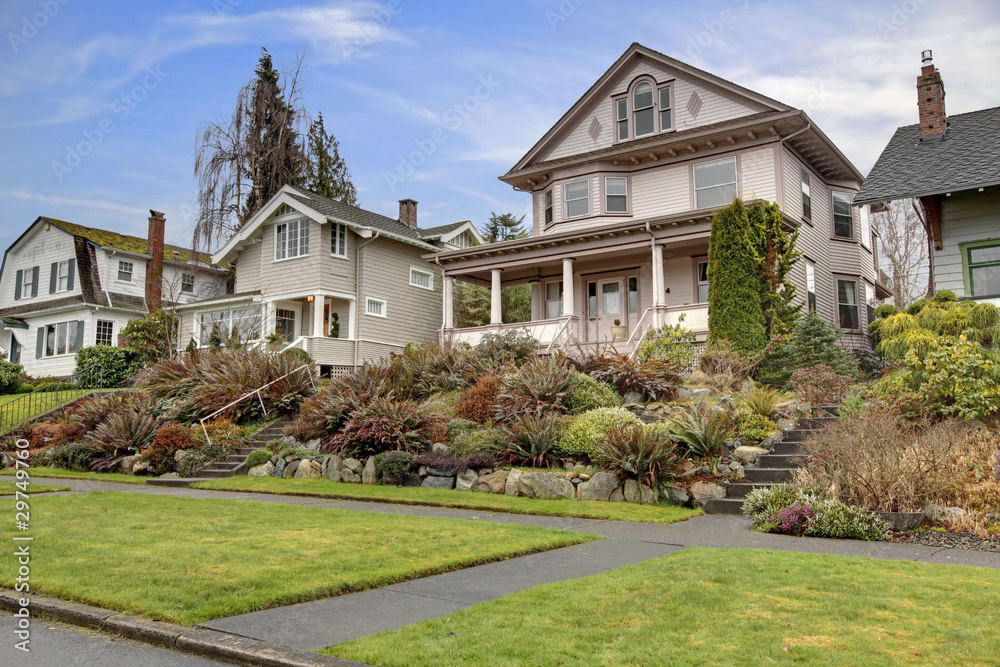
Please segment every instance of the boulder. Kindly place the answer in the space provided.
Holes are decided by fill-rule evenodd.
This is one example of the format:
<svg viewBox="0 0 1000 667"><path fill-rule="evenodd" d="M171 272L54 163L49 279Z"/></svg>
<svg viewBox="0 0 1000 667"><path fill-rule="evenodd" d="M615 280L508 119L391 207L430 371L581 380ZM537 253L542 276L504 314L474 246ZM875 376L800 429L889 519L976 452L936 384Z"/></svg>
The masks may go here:
<svg viewBox="0 0 1000 667"><path fill-rule="evenodd" d="M479 479L479 475L473 470L467 470L456 477L455 489L463 490L471 490L473 486Z"/></svg>
<svg viewBox="0 0 1000 667"><path fill-rule="evenodd" d="M286 464L283 471L282 476L284 478L293 478L302 462L302 459L296 459Z"/></svg>
<svg viewBox="0 0 1000 667"><path fill-rule="evenodd" d="M376 472L375 457L371 456L367 460L362 472L362 484L376 484Z"/></svg>
<svg viewBox="0 0 1000 667"><path fill-rule="evenodd" d="M783 438L783 433L779 432L780 433L774 433L768 436L759 443L759 447L769 451L773 448L775 444Z"/></svg>
<svg viewBox="0 0 1000 667"><path fill-rule="evenodd" d="M623 496L626 502L648 504L655 504L657 499L656 495L649 487L639 484L635 479L630 479L625 482L623 489Z"/></svg>
<svg viewBox="0 0 1000 667"><path fill-rule="evenodd" d="M408 473L403 481L402 485L408 487L417 487L421 486L422 480L419 474L410 472L412 473Z"/></svg>
<svg viewBox="0 0 1000 667"><path fill-rule="evenodd" d="M517 469L512 469L509 473L506 479L505 489L504 493L507 495L516 496L524 495L521 488L521 481L525 473Z"/></svg>
<svg viewBox="0 0 1000 667"><path fill-rule="evenodd" d="M732 452L732 456L745 464L753 463L760 456L768 453L769 450L764 448L755 446L742 445L735 448Z"/></svg>
<svg viewBox="0 0 1000 667"><path fill-rule="evenodd" d="M699 399L709 397L712 392L708 389L702 388L700 389L696 389L691 392L691 397L695 399Z"/></svg>
<svg viewBox="0 0 1000 667"><path fill-rule="evenodd" d="M682 386L677 388L676 392L676 396L677 400L687 400L693 398L693 394L691 390L690 390Z"/></svg>
<svg viewBox="0 0 1000 667"><path fill-rule="evenodd" d="M690 501L690 496L683 488L668 486L663 486L660 490L660 498L673 505L680 506L687 506Z"/></svg>
<svg viewBox="0 0 1000 667"><path fill-rule="evenodd" d="M179 473L175 472L166 472L158 477L162 479L165 478L169 479L174 478L178 478L180 477Z"/></svg>
<svg viewBox="0 0 1000 667"><path fill-rule="evenodd" d="M141 455L132 455L123 457L119 465L119 472L126 474L132 474L135 463L141 459Z"/></svg>
<svg viewBox="0 0 1000 667"><path fill-rule="evenodd" d="M336 455L332 455L324 459L322 472L324 477L333 481L340 481L342 466L343 468L343 461L341 457Z"/></svg>
<svg viewBox="0 0 1000 667"><path fill-rule="evenodd" d="M641 403L644 397L642 393L633 391L634 392L627 392L623 397L623 403L627 406Z"/></svg>
<svg viewBox="0 0 1000 667"><path fill-rule="evenodd" d="M284 459L279 457L274 463L275 467L273 474L273 476L282 477L286 463Z"/></svg>
<svg viewBox="0 0 1000 667"><path fill-rule="evenodd" d="M343 467L352 472L356 474L360 475L363 469L363 464L357 458L350 457L343 460Z"/></svg>
<svg viewBox="0 0 1000 667"><path fill-rule="evenodd" d="M777 420L777 426L781 431L786 432L795 429L796 421L793 419L782 418Z"/></svg>
<svg viewBox="0 0 1000 667"><path fill-rule="evenodd" d="M690 494L695 503L698 507L704 506L709 500L716 499L723 499L727 496L725 488L718 484L701 482L695 482L690 489Z"/></svg>
<svg viewBox="0 0 1000 667"><path fill-rule="evenodd" d="M431 453L442 454L449 454L450 450L447 444L441 443L433 443L431 449Z"/></svg>
<svg viewBox="0 0 1000 667"><path fill-rule="evenodd" d="M589 480L581 483L578 487L578 497L582 500L607 501L615 490L619 487L619 483L618 479L615 475L603 471L593 474Z"/></svg>
<svg viewBox="0 0 1000 667"><path fill-rule="evenodd" d="M306 459L301 461L295 472L294 478L318 478L322 476L322 468L321 464L312 460Z"/></svg>
<svg viewBox="0 0 1000 667"><path fill-rule="evenodd" d="M346 467L341 470L340 477L341 477L340 481L347 483L357 483L361 481L361 475Z"/></svg>
<svg viewBox="0 0 1000 667"><path fill-rule="evenodd" d="M453 473L445 470L427 466L425 471L427 476L446 477L454 477Z"/></svg>
<svg viewBox="0 0 1000 667"><path fill-rule="evenodd" d="M150 465L149 461L139 459L135 462L132 468L132 474L143 474L147 472Z"/></svg>
<svg viewBox="0 0 1000 667"><path fill-rule="evenodd" d="M175 463L179 463L186 457L194 453L193 451L184 449L177 449L174 455Z"/></svg>
<svg viewBox="0 0 1000 667"><path fill-rule="evenodd" d="M533 473L522 475L521 483L524 490L523 495L536 498L545 499L575 498L575 487L565 476L555 473Z"/></svg>
<svg viewBox="0 0 1000 667"><path fill-rule="evenodd" d="M965 514L965 510L959 507L949 507L931 504L924 508L924 513L927 519L933 522L951 522L956 520Z"/></svg>
<svg viewBox="0 0 1000 667"><path fill-rule="evenodd" d="M303 444L302 448L306 450L311 451L318 452L322 441L318 438L314 438Z"/></svg>
<svg viewBox="0 0 1000 667"><path fill-rule="evenodd" d="M428 476L422 480L421 486L428 488L451 489L455 487L455 477L450 477Z"/></svg>
<svg viewBox="0 0 1000 667"><path fill-rule="evenodd" d="M472 485L472 491L484 492L498 494L504 493L506 487L509 471L505 470L499 470L488 474L480 476L476 482Z"/></svg>
<svg viewBox="0 0 1000 667"><path fill-rule="evenodd" d="M247 475L253 477L257 477L270 476L275 470L275 466L269 461L267 462L256 466L248 470Z"/></svg>

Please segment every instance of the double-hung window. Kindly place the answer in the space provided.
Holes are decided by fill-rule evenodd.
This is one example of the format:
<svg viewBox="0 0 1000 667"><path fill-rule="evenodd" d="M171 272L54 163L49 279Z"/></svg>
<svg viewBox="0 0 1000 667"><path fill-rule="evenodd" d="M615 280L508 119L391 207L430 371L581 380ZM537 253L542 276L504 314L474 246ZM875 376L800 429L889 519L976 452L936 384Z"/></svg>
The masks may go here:
<svg viewBox="0 0 1000 667"><path fill-rule="evenodd" d="M807 310L810 312L816 312L817 307L816 300L815 264L807 259L805 264L806 276L806 292Z"/></svg>
<svg viewBox="0 0 1000 667"><path fill-rule="evenodd" d="M857 281L851 280L837 279L837 295L839 322L841 329L852 330L856 330L860 329L860 325L857 294Z"/></svg>
<svg viewBox="0 0 1000 667"><path fill-rule="evenodd" d="M565 217L569 218L585 216L589 214L589 180L585 179L564 184Z"/></svg>
<svg viewBox="0 0 1000 667"><path fill-rule="evenodd" d="M22 275L21 298L26 298L34 296L35 288L35 283L37 272L34 268L23 271Z"/></svg>
<svg viewBox="0 0 1000 667"><path fill-rule="evenodd" d="M801 187L803 207L802 215L805 220L811 220L811 205L810 182L810 173L804 168L800 168L801 176Z"/></svg>
<svg viewBox="0 0 1000 667"><path fill-rule="evenodd" d="M635 86L632 97L633 102L634 136L638 137L650 134L655 131L655 123L653 98L653 89L651 84L644 81Z"/></svg>
<svg viewBox="0 0 1000 667"><path fill-rule="evenodd" d="M697 209L728 205L738 196L736 165L736 157L728 157L694 165L694 181L696 205Z"/></svg>
<svg viewBox="0 0 1000 667"><path fill-rule="evenodd" d="M971 289L970 296L983 296L1000 294L1000 244L964 248L965 254L964 258L968 267L968 284Z"/></svg>
<svg viewBox="0 0 1000 667"><path fill-rule="evenodd" d="M121 281L131 282L134 268L133 262L120 260L118 263L118 280Z"/></svg>
<svg viewBox="0 0 1000 667"><path fill-rule="evenodd" d="M58 285L57 287L58 291L65 291L70 289L69 275L70 263L67 259L67 261L58 262Z"/></svg>
<svg viewBox="0 0 1000 667"><path fill-rule="evenodd" d="M605 208L607 213L625 213L628 211L627 190L627 177L605 177Z"/></svg>
<svg viewBox="0 0 1000 667"><path fill-rule="evenodd" d="M347 254L347 230L345 225L338 223L334 223L331 228L331 255L339 257L346 258Z"/></svg>
<svg viewBox="0 0 1000 667"><path fill-rule="evenodd" d="M854 239L853 224L853 217L851 207L851 197L848 193L840 192L832 192L833 202L834 236L838 238Z"/></svg>
<svg viewBox="0 0 1000 667"><path fill-rule="evenodd" d="M562 281L553 281L545 284L546 318L551 319L562 316L563 312L563 285Z"/></svg>
<svg viewBox="0 0 1000 667"><path fill-rule="evenodd" d="M628 101L626 97L615 101L616 115L617 137L619 141L623 141L628 140L629 136L628 107Z"/></svg>
<svg viewBox="0 0 1000 667"><path fill-rule="evenodd" d="M544 217L545 225L550 225L553 221L553 192L551 188L544 193L543 198Z"/></svg>
<svg viewBox="0 0 1000 667"><path fill-rule="evenodd" d="M283 337L288 342L295 340L295 324L296 314L294 310L277 308L276 311L276 320L275 333Z"/></svg>
<svg viewBox="0 0 1000 667"><path fill-rule="evenodd" d="M181 293L194 293L195 278L194 274L182 273L181 280Z"/></svg>
<svg viewBox="0 0 1000 667"><path fill-rule="evenodd" d="M672 121L671 91L670 87L659 88L659 107L660 131L667 131L673 128Z"/></svg>
<svg viewBox="0 0 1000 667"><path fill-rule="evenodd" d="M309 219L303 219L275 225L275 260L298 257L308 255L309 249Z"/></svg>
<svg viewBox="0 0 1000 667"><path fill-rule="evenodd" d="M709 286L707 272L708 261L702 261L697 263L697 279L698 303L708 303L708 291Z"/></svg>

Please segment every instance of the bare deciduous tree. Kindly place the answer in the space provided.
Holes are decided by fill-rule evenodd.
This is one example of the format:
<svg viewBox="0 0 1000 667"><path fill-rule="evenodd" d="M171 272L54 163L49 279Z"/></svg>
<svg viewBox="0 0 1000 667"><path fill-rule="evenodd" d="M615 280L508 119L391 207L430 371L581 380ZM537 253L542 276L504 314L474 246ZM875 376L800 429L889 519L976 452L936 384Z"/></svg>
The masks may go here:
<svg viewBox="0 0 1000 667"><path fill-rule="evenodd" d="M897 200L889 203L885 211L872 214L872 224L880 238L880 267L891 275L895 293L893 300L895 307L902 309L924 296L927 289L929 266L927 237L923 219L914 207L912 200Z"/></svg>
<svg viewBox="0 0 1000 667"><path fill-rule="evenodd" d="M300 54L290 70L284 74L285 85L279 85L279 77L265 48L262 52L254 78L241 89L231 118L204 124L199 131L194 170L199 179L198 216L194 234L194 246L208 248L226 240L285 184L294 183L303 170L304 153L298 127L305 115L298 110L301 94L299 77L303 66L304 55Z"/></svg>

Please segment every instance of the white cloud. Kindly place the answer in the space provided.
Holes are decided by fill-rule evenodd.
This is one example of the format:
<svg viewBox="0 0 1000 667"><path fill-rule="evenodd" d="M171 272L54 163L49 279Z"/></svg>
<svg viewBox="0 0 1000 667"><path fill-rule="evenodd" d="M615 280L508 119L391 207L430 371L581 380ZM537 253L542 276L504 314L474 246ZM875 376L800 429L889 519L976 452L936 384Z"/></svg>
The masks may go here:
<svg viewBox="0 0 1000 667"><path fill-rule="evenodd" d="M144 220L149 216L148 209L116 203L111 201L50 195L22 190L0 190L0 200L10 199L22 202L34 202L49 207L65 210L77 208L93 209L116 214L115 219Z"/></svg>

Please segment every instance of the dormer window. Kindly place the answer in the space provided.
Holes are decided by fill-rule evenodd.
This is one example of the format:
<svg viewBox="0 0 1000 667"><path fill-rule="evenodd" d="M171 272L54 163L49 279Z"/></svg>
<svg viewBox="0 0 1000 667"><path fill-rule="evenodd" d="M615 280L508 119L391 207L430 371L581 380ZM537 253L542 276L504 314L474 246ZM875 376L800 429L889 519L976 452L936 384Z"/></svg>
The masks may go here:
<svg viewBox="0 0 1000 667"><path fill-rule="evenodd" d="M651 85L647 82L642 82L637 85L633 91L633 113L635 125L635 136L637 137L646 135L654 132L654 125L653 90Z"/></svg>
<svg viewBox="0 0 1000 667"><path fill-rule="evenodd" d="M616 132L616 140L620 142L645 136L658 132L673 130L672 97L671 85L656 87L652 80L642 79L635 83L629 92L613 100Z"/></svg>

